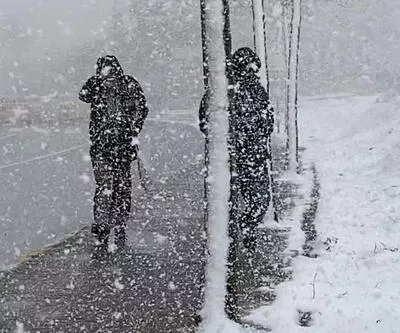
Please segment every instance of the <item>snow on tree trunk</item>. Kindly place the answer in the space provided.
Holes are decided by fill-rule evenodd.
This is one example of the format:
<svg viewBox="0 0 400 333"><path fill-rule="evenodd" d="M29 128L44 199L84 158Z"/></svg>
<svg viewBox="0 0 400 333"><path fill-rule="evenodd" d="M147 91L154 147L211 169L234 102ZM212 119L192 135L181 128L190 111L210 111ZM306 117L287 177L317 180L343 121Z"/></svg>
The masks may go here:
<svg viewBox="0 0 400 333"><path fill-rule="evenodd" d="M255 51L259 57L261 61L260 76L262 86L266 89L267 93L269 88L268 80L267 65L266 61L267 57L266 50L266 42L265 15L264 11L263 0L252 0L253 16L253 23L254 43Z"/></svg>
<svg viewBox="0 0 400 333"><path fill-rule="evenodd" d="M289 60L288 69L288 79L287 83L288 87L288 94L287 101L288 99L287 122L287 137L288 159L288 167L290 172L296 172L298 168L298 126L297 122L298 112L297 100L298 88L298 69L299 55L300 35L301 13L301 0L293 0L292 14L290 32Z"/></svg>
<svg viewBox="0 0 400 333"><path fill-rule="evenodd" d="M282 9L281 16L282 14L282 31L284 47L285 61L287 68L289 67L289 57L290 39L289 28L290 16L292 13L292 0L284 0L281 7Z"/></svg>
<svg viewBox="0 0 400 333"><path fill-rule="evenodd" d="M228 202L230 186L229 158L227 142L228 136L228 114L227 81L225 73L225 57L223 33L224 22L223 17L223 8L221 0L207 0L205 8L205 33L206 43L209 59L209 85L211 93L208 108L210 116L209 123L209 169L207 182L209 203L208 226L208 242L209 256L206 269L205 299L202 314L203 321L200 330L202 332L222 332L226 327L227 319L225 311L227 260L229 240L228 235L228 227L229 213Z"/></svg>
<svg viewBox="0 0 400 333"><path fill-rule="evenodd" d="M232 54L232 40L231 36L230 19L230 14L229 1L227 0L223 0L223 4L224 24L224 29L223 33L224 39L224 45L226 57L231 56Z"/></svg>
<svg viewBox="0 0 400 333"><path fill-rule="evenodd" d="M288 99L288 85L287 83L289 67L289 49L290 43L289 24L292 4L291 1L293 0L282 0L281 5L282 13L281 11L282 40L284 49L285 65L286 70L285 87L284 94L285 98L284 99L285 107L284 130L286 135L288 135L289 110ZM288 139L287 141L287 149L288 147Z"/></svg>
<svg viewBox="0 0 400 333"><path fill-rule="evenodd" d="M269 95L269 80L268 76L267 55L266 25L266 21L263 0L252 0L253 18L253 29L254 45L255 51L260 58L261 62L261 66L259 74L260 76L260 82ZM264 220L268 222L273 220L275 215L275 211L273 203L272 172L272 161L270 157L267 162L267 169L269 181L269 192L271 200L270 199L268 210ZM269 138L268 147L268 155L271 156L271 141Z"/></svg>
<svg viewBox="0 0 400 333"><path fill-rule="evenodd" d="M202 43L203 75L204 87L205 91L207 90L209 86L208 87L209 70L208 63L209 59L208 58L208 54L206 36L206 1L208 0L200 0L201 20L201 33Z"/></svg>

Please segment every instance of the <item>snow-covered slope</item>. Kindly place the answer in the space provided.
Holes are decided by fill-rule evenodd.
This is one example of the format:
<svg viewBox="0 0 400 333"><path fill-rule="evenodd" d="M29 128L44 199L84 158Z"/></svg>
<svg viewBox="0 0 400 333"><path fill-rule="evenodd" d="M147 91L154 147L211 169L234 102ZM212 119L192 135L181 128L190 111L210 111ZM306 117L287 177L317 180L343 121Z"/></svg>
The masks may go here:
<svg viewBox="0 0 400 333"><path fill-rule="evenodd" d="M316 332L321 333L350 332L400 332L400 141L400 98L382 103L375 97L348 97L301 99L300 120L300 145L306 147L304 161L306 165L315 162L321 185L321 196L316 223L318 238L316 250L320 257L314 259L301 256L294 259L294 279L279 286L278 297L274 305L262 310L267 322L276 333ZM310 327L300 327L299 322L300 312L311 312Z"/></svg>

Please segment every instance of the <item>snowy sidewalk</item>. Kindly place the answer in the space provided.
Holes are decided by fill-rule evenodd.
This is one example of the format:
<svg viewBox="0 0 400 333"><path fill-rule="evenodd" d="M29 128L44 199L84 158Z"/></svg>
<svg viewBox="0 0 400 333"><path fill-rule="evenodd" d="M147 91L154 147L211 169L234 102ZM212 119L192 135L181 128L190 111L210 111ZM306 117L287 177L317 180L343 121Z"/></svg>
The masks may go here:
<svg viewBox="0 0 400 333"><path fill-rule="evenodd" d="M65 332L187 332L194 331L202 303L203 276L205 264L204 251L202 198L203 192L202 161L196 151L202 142L198 140L194 129L185 131L185 146L179 150L180 138L168 138L162 147L157 147L156 154L171 154L170 166L165 156L152 156L151 165L158 166L164 165L164 169L149 170L150 174L160 175L150 183L148 191L134 190L133 212L128 231L128 246L124 251L115 253L102 258L92 258L93 244L87 228L56 246L52 247L12 269L0 274L0 333L9 332L22 325L26 331ZM287 269L288 263L282 253L286 246L287 230L280 231L266 228L260 230L259 254L250 268L246 260L240 261L242 278L238 298L241 317L261 305L270 304L274 299L273 287L287 278L291 274ZM278 203L281 213L288 209L293 188L288 182L278 182ZM176 168L177 153L185 159L186 168Z"/></svg>
<svg viewBox="0 0 400 333"><path fill-rule="evenodd" d="M87 228L70 238L11 270L0 273L0 332L13 332L19 322L27 331L64 332L177 332L181 329L186 332L195 325L196 315L201 306L201 292L204 262L202 234L203 228L203 178L201 172L203 165L201 136L196 128L185 125L169 125L152 123L152 137L143 134L146 145L145 166L151 181L146 191L136 188L139 184L137 174L134 175L133 206L132 217L128 225L128 240L126 250L103 258L92 258L93 249L92 238Z"/></svg>

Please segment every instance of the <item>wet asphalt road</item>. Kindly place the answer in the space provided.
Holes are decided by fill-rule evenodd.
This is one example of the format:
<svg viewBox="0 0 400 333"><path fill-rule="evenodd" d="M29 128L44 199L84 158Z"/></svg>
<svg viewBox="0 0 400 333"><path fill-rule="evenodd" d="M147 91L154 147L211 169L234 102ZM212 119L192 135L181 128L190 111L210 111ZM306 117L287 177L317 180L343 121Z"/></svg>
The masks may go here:
<svg viewBox="0 0 400 333"><path fill-rule="evenodd" d="M190 332L195 325L196 316L201 306L201 293L204 265L201 208L198 200L194 201L194 197L187 198L186 193L189 188L184 184L179 187L182 191L173 195L167 191L159 191L155 199L144 195L135 201L138 205L129 225L127 247L123 250L115 253L97 254L88 231L84 230L64 243L4 274L0 281L0 325L4 332L10 332L15 328L16 322L22 322L26 331L37 332ZM164 214L163 206L168 208L168 214Z"/></svg>
<svg viewBox="0 0 400 333"><path fill-rule="evenodd" d="M204 265L202 196L203 192L202 161L202 138L195 127L185 124L150 120L141 137L141 152L149 182L145 190L139 187L136 165L133 165L134 183L132 215L128 227L128 241L125 251L97 256L90 236L86 228L73 237L19 266L11 271L3 272L0 284L0 332L13 331L18 323L22 323L26 331L55 332L173 332L183 327L193 327L201 302L201 290ZM85 191L80 187L73 190L68 204L86 211L87 221L91 219L91 203L81 196L87 191L92 195L87 179L79 176L80 172L90 172L85 146L66 154L65 158L67 166L47 172L55 182L61 182L73 179L86 186ZM43 182L32 174L26 175L27 170L36 171L41 165L32 167L31 163L21 163L17 167L20 186L34 186ZM36 214L42 213L41 219L52 219L52 215L47 215L46 207L41 207ZM76 131L71 137L76 141L73 146L81 144ZM48 187L56 191L61 189L49 182ZM33 162L48 162L45 158ZM18 194L24 193L23 189L14 191ZM57 215L57 209L51 204L51 208ZM55 151L61 151L63 147L56 147ZM27 231L26 238L33 234ZM46 222L42 228L48 230ZM22 236L16 232L14 238ZM24 160L33 158L25 155ZM13 205L11 201L2 204ZM11 218L18 220L14 213ZM59 156L54 156L57 164ZM79 160L84 163L73 163Z"/></svg>
<svg viewBox="0 0 400 333"><path fill-rule="evenodd" d="M4 125L0 125L0 187L3 193L0 197L0 270L8 268L17 262L19 257L48 245L62 240L66 235L92 222L92 200L94 189L91 164L88 153L89 148L87 124L76 123L45 130L37 127L12 129ZM165 181L174 171L188 168L202 159L202 138L195 125L187 125L195 122L194 116L185 114L171 114L148 120L140 137L141 155L149 174L153 180ZM131 167L136 171L137 165Z"/></svg>
<svg viewBox="0 0 400 333"><path fill-rule="evenodd" d="M203 190L203 179L201 171L203 165L202 154L203 141L196 127L180 123L149 121L148 126L142 136L142 155L149 179L147 190L140 188L135 169L132 216L128 228L128 241L125 249L114 253L98 254L87 228L60 243L27 260L13 269L0 273L0 333L13 332L19 326L30 332L194 332L201 307L204 271L205 267L202 200ZM273 287L290 276L289 262L283 254L286 244L286 230L260 230L258 250L250 266L245 254L241 256L238 265L238 300L241 316L261 305L269 304L275 298L272 291L260 291L259 286ZM290 184L279 183L277 203L281 212L290 209L287 204L294 191ZM66 159L79 180L86 186L91 198L90 182L79 176L80 170L68 154ZM86 162L86 147L78 148L76 159ZM77 194L83 191L71 193L71 200L82 204L86 200ZM88 204L87 220L91 220L91 204ZM78 135L71 135L71 139L77 140L79 145ZM89 165L83 170L90 170Z"/></svg>

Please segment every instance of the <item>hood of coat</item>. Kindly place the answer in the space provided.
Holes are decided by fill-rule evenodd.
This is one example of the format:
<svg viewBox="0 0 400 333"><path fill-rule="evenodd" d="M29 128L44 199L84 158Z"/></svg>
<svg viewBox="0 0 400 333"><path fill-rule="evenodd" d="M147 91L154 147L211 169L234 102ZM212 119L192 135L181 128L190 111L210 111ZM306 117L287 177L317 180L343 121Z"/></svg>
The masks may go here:
<svg viewBox="0 0 400 333"><path fill-rule="evenodd" d="M101 79L106 79L112 77L116 78L117 79L121 79L124 75L122 68L119 62L115 56L111 55L107 55L103 57L101 57L97 60L96 69L96 74L97 76L103 78Z"/></svg>
<svg viewBox="0 0 400 333"><path fill-rule="evenodd" d="M244 47L239 49L234 53L232 57L231 64L234 76L236 81L258 80L257 72L258 73L261 67L261 63L260 59L256 53L251 49L247 47Z"/></svg>

